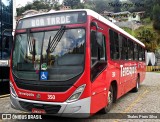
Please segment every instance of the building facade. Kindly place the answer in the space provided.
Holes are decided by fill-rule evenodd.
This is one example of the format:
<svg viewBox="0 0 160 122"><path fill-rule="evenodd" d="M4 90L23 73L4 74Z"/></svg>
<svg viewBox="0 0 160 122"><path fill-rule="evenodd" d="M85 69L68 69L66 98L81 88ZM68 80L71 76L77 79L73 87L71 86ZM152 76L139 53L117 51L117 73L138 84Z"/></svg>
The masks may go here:
<svg viewBox="0 0 160 122"><path fill-rule="evenodd" d="M1 12L0 17L1 15L0 20L0 40L1 44L0 44L1 46L0 47L2 51L2 48L9 48L10 44L9 46L9 42L12 38L12 31L7 31L5 32L3 31L7 29L12 30L13 28L13 0L0 0L0 14ZM6 40L3 44L2 46L2 41L3 39L1 38L7 38L4 40ZM4 57L0 56L3 58L6 58Z"/></svg>
<svg viewBox="0 0 160 122"><path fill-rule="evenodd" d="M1 71L0 78L0 82L3 78L4 81L4 79L8 79L9 77L9 62L8 65L5 65L5 60L6 62L8 61L10 57L10 53L12 46L12 42L13 38L12 34L13 24L13 0L0 0L0 73ZM7 29L9 31L4 31Z"/></svg>

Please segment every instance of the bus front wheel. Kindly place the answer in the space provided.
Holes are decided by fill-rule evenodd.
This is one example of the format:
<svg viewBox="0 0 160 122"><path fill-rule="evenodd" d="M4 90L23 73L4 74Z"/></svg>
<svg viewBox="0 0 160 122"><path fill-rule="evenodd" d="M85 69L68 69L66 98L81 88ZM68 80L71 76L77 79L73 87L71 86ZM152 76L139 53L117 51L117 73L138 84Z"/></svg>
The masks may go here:
<svg viewBox="0 0 160 122"><path fill-rule="evenodd" d="M109 112L112 106L113 102L113 96L114 98L113 93L113 87L111 85L110 88L108 92L108 98L107 96L108 100L108 105L105 106L101 111L101 113L105 114Z"/></svg>

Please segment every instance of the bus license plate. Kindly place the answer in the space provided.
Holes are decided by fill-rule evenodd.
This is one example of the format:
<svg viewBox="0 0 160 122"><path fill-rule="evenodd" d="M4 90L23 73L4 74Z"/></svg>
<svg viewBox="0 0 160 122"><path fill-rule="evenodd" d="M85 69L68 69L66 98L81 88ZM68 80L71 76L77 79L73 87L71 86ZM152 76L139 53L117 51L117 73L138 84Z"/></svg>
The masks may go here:
<svg viewBox="0 0 160 122"><path fill-rule="evenodd" d="M32 113L43 114L47 113L46 112L44 109L40 109L32 108Z"/></svg>

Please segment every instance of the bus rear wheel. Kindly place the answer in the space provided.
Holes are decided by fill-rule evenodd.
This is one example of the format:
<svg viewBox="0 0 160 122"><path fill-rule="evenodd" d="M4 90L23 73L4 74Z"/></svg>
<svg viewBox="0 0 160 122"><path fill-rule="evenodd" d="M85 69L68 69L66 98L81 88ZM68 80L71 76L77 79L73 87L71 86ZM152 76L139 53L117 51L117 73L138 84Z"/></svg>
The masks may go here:
<svg viewBox="0 0 160 122"><path fill-rule="evenodd" d="M110 88L108 92L108 98L107 96L108 101L108 105L104 107L101 111L101 113L105 114L109 112L112 106L113 102L113 96L114 98L113 93L113 87L111 85Z"/></svg>
<svg viewBox="0 0 160 122"><path fill-rule="evenodd" d="M132 92L138 92L139 88L140 80L139 76L138 78L137 76L136 85L132 90Z"/></svg>

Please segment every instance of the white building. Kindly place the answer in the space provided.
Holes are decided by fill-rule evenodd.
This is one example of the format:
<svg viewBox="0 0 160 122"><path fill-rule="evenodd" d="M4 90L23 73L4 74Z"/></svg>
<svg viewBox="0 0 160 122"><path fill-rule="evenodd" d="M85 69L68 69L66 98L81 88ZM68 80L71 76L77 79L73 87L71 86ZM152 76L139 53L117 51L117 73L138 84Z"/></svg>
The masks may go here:
<svg viewBox="0 0 160 122"><path fill-rule="evenodd" d="M142 15L143 16L145 12L143 11L141 12L135 12L131 14L128 15L128 21L139 21L140 23L141 19Z"/></svg>
<svg viewBox="0 0 160 122"><path fill-rule="evenodd" d="M17 17L16 8L16 0L13 0L13 30L15 30L16 26L16 15ZM14 32L11 34L14 35Z"/></svg>
<svg viewBox="0 0 160 122"><path fill-rule="evenodd" d="M34 15L39 13L39 11L31 9L32 10L28 10L23 13L22 12L23 17Z"/></svg>

